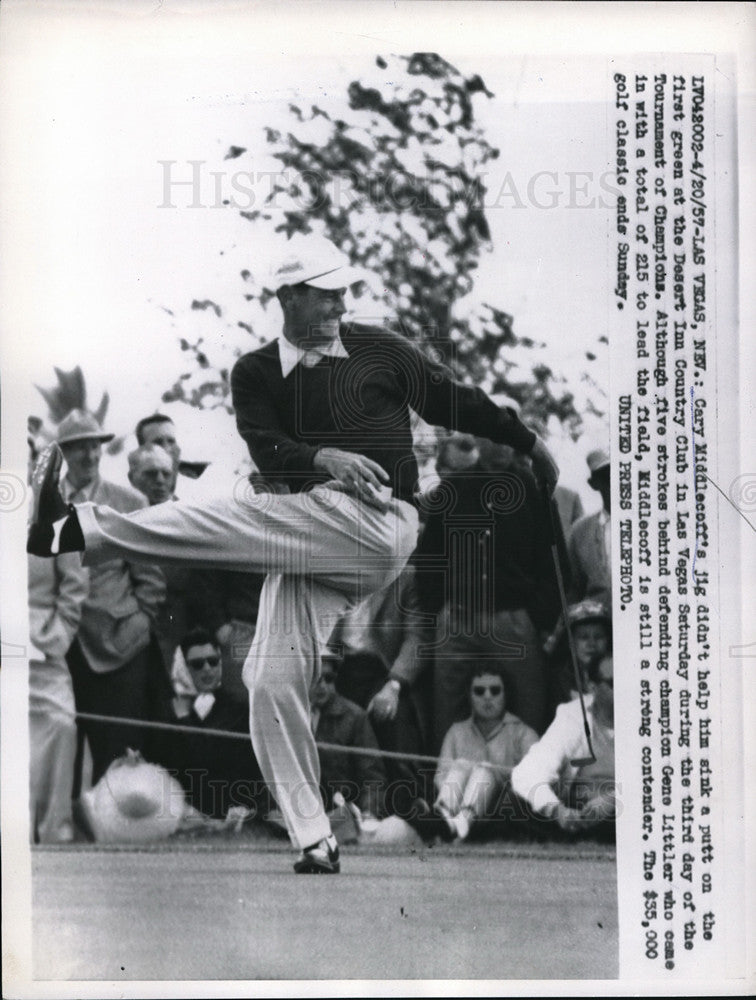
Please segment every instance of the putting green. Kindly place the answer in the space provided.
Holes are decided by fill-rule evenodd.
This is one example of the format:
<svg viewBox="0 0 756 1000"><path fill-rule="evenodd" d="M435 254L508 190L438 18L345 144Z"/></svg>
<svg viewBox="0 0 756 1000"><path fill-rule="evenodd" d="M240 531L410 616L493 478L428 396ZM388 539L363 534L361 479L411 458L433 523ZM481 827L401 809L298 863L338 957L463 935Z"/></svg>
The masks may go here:
<svg viewBox="0 0 756 1000"><path fill-rule="evenodd" d="M525 979L616 978L618 969L616 871L613 851L572 846L531 850L497 848L429 849L417 853L387 854L361 849L344 850L341 876L294 876L291 853L278 846L237 847L230 845L184 845L145 850L95 848L37 849L33 852L33 934L34 978L55 980L354 979Z"/></svg>

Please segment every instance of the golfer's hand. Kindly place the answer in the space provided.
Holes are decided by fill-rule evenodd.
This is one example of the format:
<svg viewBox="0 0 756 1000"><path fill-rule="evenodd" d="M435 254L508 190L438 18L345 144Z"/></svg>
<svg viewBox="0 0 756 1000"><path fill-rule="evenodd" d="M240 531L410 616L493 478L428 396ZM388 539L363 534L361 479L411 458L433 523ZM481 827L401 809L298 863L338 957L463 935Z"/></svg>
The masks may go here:
<svg viewBox="0 0 756 1000"><path fill-rule="evenodd" d="M552 495L559 476L559 469L545 444L538 436L530 454L534 474L538 482L547 489L548 493Z"/></svg>
<svg viewBox="0 0 756 1000"><path fill-rule="evenodd" d="M553 814L553 818L557 823L561 829L568 833L574 833L594 825L596 821L592 818L585 817L581 811L570 808L561 803L556 808Z"/></svg>
<svg viewBox="0 0 756 1000"><path fill-rule="evenodd" d="M388 483L389 477L385 470L376 462L362 455L334 448L322 448L314 455L313 466L320 471L325 471L334 479L342 483L359 498L382 511L388 510L388 503L380 496L380 492Z"/></svg>
<svg viewBox="0 0 756 1000"><path fill-rule="evenodd" d="M368 714L373 715L377 721L392 721L396 716L399 703L399 692L391 682L387 682L383 687L371 700L367 708Z"/></svg>

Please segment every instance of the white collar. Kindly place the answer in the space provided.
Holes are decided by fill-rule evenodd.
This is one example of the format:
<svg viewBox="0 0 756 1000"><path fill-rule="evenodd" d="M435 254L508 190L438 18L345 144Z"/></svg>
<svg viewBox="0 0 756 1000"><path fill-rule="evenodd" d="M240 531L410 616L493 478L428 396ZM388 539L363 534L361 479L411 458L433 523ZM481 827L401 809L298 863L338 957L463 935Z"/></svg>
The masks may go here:
<svg viewBox="0 0 756 1000"><path fill-rule="evenodd" d="M282 334L278 339L280 361L283 378L286 378L301 361L307 367L312 367L325 356L345 358L349 356L338 334L330 343L321 346L305 349L292 344Z"/></svg>

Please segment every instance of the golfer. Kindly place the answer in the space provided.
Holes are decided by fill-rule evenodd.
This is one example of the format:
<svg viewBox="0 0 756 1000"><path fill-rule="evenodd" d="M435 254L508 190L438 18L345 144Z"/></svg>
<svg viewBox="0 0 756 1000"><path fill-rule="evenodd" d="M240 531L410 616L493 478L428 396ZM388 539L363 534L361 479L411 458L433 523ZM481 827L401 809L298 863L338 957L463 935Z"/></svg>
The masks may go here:
<svg viewBox="0 0 756 1000"><path fill-rule="evenodd" d="M346 288L364 277L333 244L317 236L291 239L290 253L274 272L274 284L283 314L282 336L238 360L230 379L238 429L262 475L289 493L244 491L203 503L178 502L150 507L128 515L87 503L68 508L56 490L62 457L53 445L40 461L33 477L35 500L27 550L41 556L82 549L88 565L116 558L241 569L268 573L261 596L256 635L243 671L250 694L250 731L256 758L284 817L291 839L302 852L294 867L298 873L338 873L338 850L320 797L318 755L309 720L309 688L320 669L320 653L342 613L398 576L416 545L419 518L413 502L418 472L412 446L410 407L428 422L506 443L531 456L536 476L552 490L558 471L544 443L508 409L497 407L481 390L456 383L449 371L400 335L378 327L342 323Z"/></svg>

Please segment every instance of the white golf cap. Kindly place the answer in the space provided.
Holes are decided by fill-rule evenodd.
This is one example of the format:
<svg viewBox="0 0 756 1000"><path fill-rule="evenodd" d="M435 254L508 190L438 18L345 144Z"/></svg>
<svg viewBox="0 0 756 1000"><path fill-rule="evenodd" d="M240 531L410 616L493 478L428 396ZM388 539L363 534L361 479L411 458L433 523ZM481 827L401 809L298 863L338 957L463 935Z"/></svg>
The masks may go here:
<svg viewBox="0 0 756 1000"><path fill-rule="evenodd" d="M284 254L274 267L272 278L273 289L277 290L283 286L303 283L319 289L330 290L347 287L357 282L367 280L369 274L365 270L351 265L347 256L326 238L318 236L303 235L294 237L289 241Z"/></svg>

